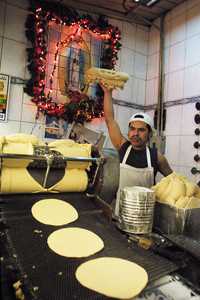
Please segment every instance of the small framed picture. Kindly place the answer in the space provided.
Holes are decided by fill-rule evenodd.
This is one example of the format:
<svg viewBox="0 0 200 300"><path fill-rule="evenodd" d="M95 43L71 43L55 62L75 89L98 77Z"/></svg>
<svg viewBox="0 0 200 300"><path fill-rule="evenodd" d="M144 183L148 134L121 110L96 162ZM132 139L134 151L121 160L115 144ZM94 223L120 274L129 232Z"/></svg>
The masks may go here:
<svg viewBox="0 0 200 300"><path fill-rule="evenodd" d="M9 75L1 74L0 72L0 122L3 121L7 121L8 105L9 94L10 82L10 77Z"/></svg>
<svg viewBox="0 0 200 300"><path fill-rule="evenodd" d="M56 116L51 116L47 115L46 117L45 132L45 138L52 139L64 139L68 138L69 132L69 125L66 121L61 118L57 118Z"/></svg>
<svg viewBox="0 0 200 300"><path fill-rule="evenodd" d="M103 147L105 143L106 137L103 132L98 132L85 127L82 124L78 123L73 123L69 134L69 139L71 139L78 143L87 143L92 144L100 150L102 150Z"/></svg>

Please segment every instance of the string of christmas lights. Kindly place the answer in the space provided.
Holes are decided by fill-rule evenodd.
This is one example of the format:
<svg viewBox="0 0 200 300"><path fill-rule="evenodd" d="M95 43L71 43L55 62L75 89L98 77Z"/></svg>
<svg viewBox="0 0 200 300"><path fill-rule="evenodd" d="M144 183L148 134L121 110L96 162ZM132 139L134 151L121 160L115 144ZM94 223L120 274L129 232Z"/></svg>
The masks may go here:
<svg viewBox="0 0 200 300"><path fill-rule="evenodd" d="M28 67L31 77L28 81L24 90L29 95L33 97L32 100L37 106L39 112L52 115L63 118L69 122L77 121L79 122L90 121L94 118L103 116L102 93L100 87L96 99L92 99L85 94L79 91L69 91L68 96L71 103L56 103L52 97L53 89L53 84L55 72L59 55L60 48L65 46L74 40L82 31L86 31L92 35L97 39L104 41L104 49L101 64L101 68L113 69L118 58L117 55L121 47L120 38L120 32L118 28L110 25L104 16L99 16L96 22L90 15L84 15L80 16L75 10L62 5L61 3L55 3L46 1L30 0L30 13L27 18L26 23L26 33L27 39L31 42L32 47L27 49L28 57ZM47 94L45 90L46 80L47 54L47 36L49 21L64 26L70 26L75 28L74 32L67 37L64 41L58 41L55 48L53 68L49 80L49 89Z"/></svg>

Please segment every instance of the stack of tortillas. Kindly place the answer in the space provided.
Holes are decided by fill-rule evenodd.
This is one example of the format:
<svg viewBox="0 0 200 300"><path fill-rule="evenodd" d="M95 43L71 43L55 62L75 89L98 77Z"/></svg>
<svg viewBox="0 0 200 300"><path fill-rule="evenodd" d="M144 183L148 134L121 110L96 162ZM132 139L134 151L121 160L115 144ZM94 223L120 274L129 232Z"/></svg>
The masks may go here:
<svg viewBox="0 0 200 300"><path fill-rule="evenodd" d="M93 68L95 67L88 69L86 73L85 78L86 83L101 83L106 87L109 89L121 88L122 89L124 88L124 84L126 83L129 78L128 74L123 72L118 72L114 70L105 69L101 68Z"/></svg>

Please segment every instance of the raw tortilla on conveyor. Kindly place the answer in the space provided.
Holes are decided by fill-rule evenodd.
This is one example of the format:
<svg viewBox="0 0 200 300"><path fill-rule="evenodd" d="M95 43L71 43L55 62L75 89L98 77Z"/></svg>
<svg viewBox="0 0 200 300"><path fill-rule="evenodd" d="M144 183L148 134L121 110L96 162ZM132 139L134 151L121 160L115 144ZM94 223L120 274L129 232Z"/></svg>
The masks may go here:
<svg viewBox="0 0 200 300"><path fill-rule="evenodd" d="M77 269L75 274L78 281L84 286L90 289L100 293L109 297L120 299L131 299L139 294L143 290L146 285L148 281L148 276L146 271L140 266L130 261L124 259L113 257L103 257L91 260L90 260L81 264Z"/></svg>
<svg viewBox="0 0 200 300"><path fill-rule="evenodd" d="M82 228L76 227L68 227L70 228L65 228L57 230L50 234L47 241L49 248L59 255L66 257L75 257L73 258L87 257L96 253L103 249L104 244L101 238L97 235L91 231Z"/></svg>
<svg viewBox="0 0 200 300"><path fill-rule="evenodd" d="M74 221L78 219L78 214L76 210L73 206L66 202L58 199L44 199L37 202L33 205L31 210L32 212L33 217L38 221L44 224L51 225L59 226L61 225L65 225Z"/></svg>

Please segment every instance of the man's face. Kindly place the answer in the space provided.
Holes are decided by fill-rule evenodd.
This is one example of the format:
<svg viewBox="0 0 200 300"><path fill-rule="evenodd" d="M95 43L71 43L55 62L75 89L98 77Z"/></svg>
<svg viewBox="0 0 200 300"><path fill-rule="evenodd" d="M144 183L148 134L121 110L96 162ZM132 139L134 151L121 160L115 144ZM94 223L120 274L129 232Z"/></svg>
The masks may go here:
<svg viewBox="0 0 200 300"><path fill-rule="evenodd" d="M129 126L128 137L134 149L139 150L140 150L144 149L149 138L149 130L147 126L147 124L142 121L132 121Z"/></svg>

